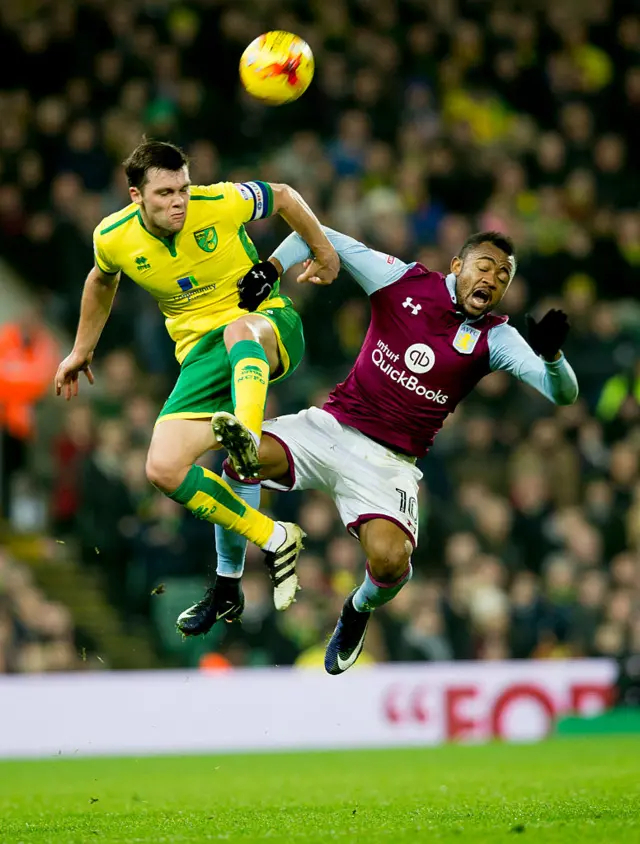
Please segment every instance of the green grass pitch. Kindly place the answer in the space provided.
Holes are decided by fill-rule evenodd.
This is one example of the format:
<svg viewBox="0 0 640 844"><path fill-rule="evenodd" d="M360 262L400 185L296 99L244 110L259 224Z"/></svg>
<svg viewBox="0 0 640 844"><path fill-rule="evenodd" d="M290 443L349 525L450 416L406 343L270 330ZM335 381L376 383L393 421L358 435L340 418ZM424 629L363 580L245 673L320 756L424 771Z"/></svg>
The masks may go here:
<svg viewBox="0 0 640 844"><path fill-rule="evenodd" d="M450 746L432 749L257 755L107 759L56 758L49 760L0 763L0 841L30 844L85 844L89 842L112 842L116 844L226 841L255 842L406 844L417 842L534 842L632 844L640 841L640 738L600 738L555 740L536 745Z"/></svg>

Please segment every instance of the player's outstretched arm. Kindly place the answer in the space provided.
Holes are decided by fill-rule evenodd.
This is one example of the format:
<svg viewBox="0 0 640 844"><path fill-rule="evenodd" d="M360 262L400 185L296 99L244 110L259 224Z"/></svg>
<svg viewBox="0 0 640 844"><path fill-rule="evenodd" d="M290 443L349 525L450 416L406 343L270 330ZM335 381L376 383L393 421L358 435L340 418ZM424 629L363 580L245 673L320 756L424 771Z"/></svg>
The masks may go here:
<svg viewBox="0 0 640 844"><path fill-rule="evenodd" d="M488 338L491 369L508 371L521 381L528 384L557 405L568 405L574 403L578 396L579 390L577 379L573 370L561 351L561 347L567 335L569 327L567 321L555 317L545 325L546 316L538 323L533 323L537 328L531 329L531 320L528 326L529 343L514 328L506 323L489 330Z"/></svg>
<svg viewBox="0 0 640 844"><path fill-rule="evenodd" d="M305 257L313 256L296 280L323 285L331 284L340 270L340 259L316 216L299 193L287 185L249 182L236 186L244 200L251 195L260 196L263 200L259 206L255 199L252 220L278 213L287 221L307 250ZM239 306L253 312L269 296L283 271L281 263L273 258L256 263L238 282Z"/></svg>
<svg viewBox="0 0 640 844"><path fill-rule="evenodd" d="M340 268L340 261L336 251L315 214L300 194L289 186L282 184L270 184L273 195L273 208L308 245L313 256L313 261L298 278L299 282L307 281L318 284L330 284L336 277Z"/></svg>
<svg viewBox="0 0 640 844"><path fill-rule="evenodd" d="M67 400L78 395L80 372L84 372L90 384L94 384L94 377L90 367L94 352L111 310L121 273L108 274L95 265L89 273L85 282L82 297L79 321L73 348L69 355L60 363L55 378L56 395L63 395Z"/></svg>
<svg viewBox="0 0 640 844"><path fill-rule="evenodd" d="M405 274L409 266L399 259L372 249L354 238L323 225L323 230L337 252L342 265L365 291L368 295L396 281ZM311 256L311 250L303 238L296 234L291 234L277 248L269 260L283 273L294 265L308 260ZM306 280L299 276L298 280Z"/></svg>

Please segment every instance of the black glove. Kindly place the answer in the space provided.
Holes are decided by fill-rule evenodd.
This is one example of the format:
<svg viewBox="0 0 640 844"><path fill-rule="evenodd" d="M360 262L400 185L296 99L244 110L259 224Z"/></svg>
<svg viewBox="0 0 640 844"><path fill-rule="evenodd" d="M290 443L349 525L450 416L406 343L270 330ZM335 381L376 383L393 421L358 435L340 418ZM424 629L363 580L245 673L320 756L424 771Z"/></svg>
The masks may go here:
<svg viewBox="0 0 640 844"><path fill-rule="evenodd" d="M526 314L526 322L527 340L536 354L540 355L547 361L553 361L566 340L570 326L567 315L562 310L551 309L537 322L530 314Z"/></svg>
<svg viewBox="0 0 640 844"><path fill-rule="evenodd" d="M255 311L261 302L268 298L279 277L276 267L270 261L264 261L256 264L238 282L238 288L240 296L239 303L240 307L250 311Z"/></svg>

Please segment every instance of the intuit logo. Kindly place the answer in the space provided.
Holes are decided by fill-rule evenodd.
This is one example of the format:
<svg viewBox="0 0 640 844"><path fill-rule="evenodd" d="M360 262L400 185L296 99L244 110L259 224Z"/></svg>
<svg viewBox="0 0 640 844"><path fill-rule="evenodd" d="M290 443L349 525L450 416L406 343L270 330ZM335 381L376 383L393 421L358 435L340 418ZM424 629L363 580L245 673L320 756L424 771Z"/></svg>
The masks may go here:
<svg viewBox="0 0 640 844"><path fill-rule="evenodd" d="M449 399L449 395L443 394L441 390L430 390L420 383L416 375L410 375L405 369L398 369L394 365L399 359L399 355L393 353L383 342L379 340L378 347L372 351L372 362L393 381L416 395L441 405L446 404ZM423 358L420 362L423 370L426 362ZM424 349L420 349L419 353L424 355ZM430 369L433 364L431 357L431 365L426 368Z"/></svg>

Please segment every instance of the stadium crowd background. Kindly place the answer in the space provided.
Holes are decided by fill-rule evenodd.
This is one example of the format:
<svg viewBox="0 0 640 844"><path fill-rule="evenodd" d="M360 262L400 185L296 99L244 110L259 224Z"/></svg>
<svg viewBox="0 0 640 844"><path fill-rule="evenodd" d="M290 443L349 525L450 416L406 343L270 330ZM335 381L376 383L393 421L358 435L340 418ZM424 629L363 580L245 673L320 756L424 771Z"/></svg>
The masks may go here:
<svg viewBox="0 0 640 844"><path fill-rule="evenodd" d="M290 611L276 617L258 553L250 548L244 585L248 604L242 625L217 626L209 639L183 645L171 628L177 612L195 598L214 563L213 532L149 486L144 476L145 449L156 413L177 374L172 349L155 303L125 278L97 354L95 388L82 383L80 400L67 406L48 397L53 325L74 332L82 283L92 263L91 232L100 218L129 202L120 162L144 134L185 145L191 155L193 183L252 178L286 182L299 189L323 221L383 251L444 271L469 232L489 227L507 231L517 242L520 268L503 305L520 330L526 313L558 305L569 313L573 329L565 349L581 383L581 399L560 411L500 373L486 378L446 425L426 462L414 580L389 606L377 612L367 646L370 660L488 659L620 654L640 650L640 218L640 16L632 0L521 3L475 0L334 0L330 4L279 0L126 0L4 0L0 9L3 74L0 95L0 254L18 271L42 307L14 328L40 338L39 382L29 395L38 402L35 426L13 427L7 409L14 384L0 376L5 452L5 511L12 537L43 534L40 550L53 573L66 560L102 582L127 631L148 632L165 663L317 664L346 592L360 579L364 561L357 543L346 535L330 502L318 495L263 495L263 505L279 517L298 520L310 537L300 566L303 591ZM49 601L14 540L0 554L0 671L50 670L87 665L79 655L91 638L60 600ZM284 284L302 312L309 350L297 375L270 395L268 416L319 403L356 356L369 318L366 299L344 272L330 289L298 288L290 278ZM314 84L297 104L267 109L243 94L236 79L239 54L252 37L275 28L296 31L312 44L317 68ZM250 233L264 258L288 231L279 219L252 225Z"/></svg>

